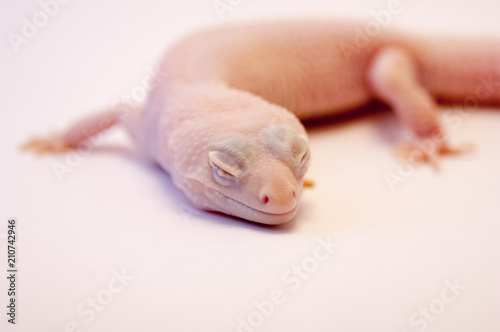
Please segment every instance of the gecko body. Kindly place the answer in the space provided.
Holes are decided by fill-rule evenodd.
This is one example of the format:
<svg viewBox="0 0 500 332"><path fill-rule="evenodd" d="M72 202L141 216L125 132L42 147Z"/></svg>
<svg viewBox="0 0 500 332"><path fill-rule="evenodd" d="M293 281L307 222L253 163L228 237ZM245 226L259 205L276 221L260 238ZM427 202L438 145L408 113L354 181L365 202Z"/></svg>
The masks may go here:
<svg viewBox="0 0 500 332"><path fill-rule="evenodd" d="M489 78L493 83L500 78L500 43L491 40L427 39L386 32L372 38L362 47L353 49L348 47L354 43L356 25L323 21L278 21L272 22L225 25L195 33L179 41L165 53L160 68L163 78L153 90L144 106L124 116L109 110L80 122L55 138L33 141L29 147L54 150L58 147L73 147L86 138L116 123L122 123L140 147L170 174L174 183L194 205L202 209L217 211L260 223L279 224L291 220L296 214L301 196L304 176L311 162L307 134L300 120L345 112L377 99L390 105L402 123L412 131L417 139L444 135L437 116L436 98L460 100L478 92L478 77ZM500 89L496 88L480 101L488 103L500 103ZM436 155L457 151L442 140L436 150ZM109 123L102 128L97 126L106 118Z"/></svg>

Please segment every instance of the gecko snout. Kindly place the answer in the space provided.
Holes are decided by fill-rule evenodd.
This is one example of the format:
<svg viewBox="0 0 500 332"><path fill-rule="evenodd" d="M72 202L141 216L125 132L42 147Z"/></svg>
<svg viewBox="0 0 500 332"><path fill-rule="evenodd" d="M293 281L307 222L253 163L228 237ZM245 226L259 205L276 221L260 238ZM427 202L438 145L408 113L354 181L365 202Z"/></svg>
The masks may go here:
<svg viewBox="0 0 500 332"><path fill-rule="evenodd" d="M276 214L280 214L289 212L294 209L297 205L297 194L295 188L290 184L281 184L277 183L265 186L260 192L260 201L262 205L262 210L268 213Z"/></svg>

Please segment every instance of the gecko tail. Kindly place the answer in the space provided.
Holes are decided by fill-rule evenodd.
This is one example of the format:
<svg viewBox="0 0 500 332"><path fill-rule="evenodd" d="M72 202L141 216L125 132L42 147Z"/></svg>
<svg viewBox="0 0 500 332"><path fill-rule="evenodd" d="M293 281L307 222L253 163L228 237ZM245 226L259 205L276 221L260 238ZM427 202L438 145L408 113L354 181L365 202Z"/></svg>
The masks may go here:
<svg viewBox="0 0 500 332"><path fill-rule="evenodd" d="M93 138L106 131L117 124L122 123L127 127L134 121L122 121L122 119L136 119L141 113L141 107L131 104L121 104L116 107L106 109L75 122L64 131L44 137L36 137L30 140L20 147L24 150L31 150L37 153L54 153L63 152L78 148L89 140L92 142ZM126 128L130 131L133 131L133 128Z"/></svg>

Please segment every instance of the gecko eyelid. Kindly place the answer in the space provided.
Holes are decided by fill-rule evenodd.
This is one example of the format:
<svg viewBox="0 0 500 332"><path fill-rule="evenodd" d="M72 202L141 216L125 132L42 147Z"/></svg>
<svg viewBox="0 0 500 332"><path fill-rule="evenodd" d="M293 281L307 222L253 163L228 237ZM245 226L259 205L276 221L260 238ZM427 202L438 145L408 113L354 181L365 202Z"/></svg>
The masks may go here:
<svg viewBox="0 0 500 332"><path fill-rule="evenodd" d="M308 142L307 138L303 135L296 135L293 139L292 151L293 157L298 164L301 165L303 161L308 161L306 160L307 158L309 153Z"/></svg>
<svg viewBox="0 0 500 332"><path fill-rule="evenodd" d="M241 159L237 158L232 154L225 151L210 151L208 154L209 159L209 163L212 169L213 176L216 182L223 185L228 186L233 184L239 179L246 173L246 169L245 164Z"/></svg>
<svg viewBox="0 0 500 332"><path fill-rule="evenodd" d="M300 161L300 165L303 165L309 161L310 157L310 150L311 149L307 148L306 152L305 152Z"/></svg>
<svg viewBox="0 0 500 332"><path fill-rule="evenodd" d="M310 154L311 156L310 150L308 147L307 149L301 158L299 164L297 174L298 172L298 176L303 176L307 171L309 167L310 162Z"/></svg>

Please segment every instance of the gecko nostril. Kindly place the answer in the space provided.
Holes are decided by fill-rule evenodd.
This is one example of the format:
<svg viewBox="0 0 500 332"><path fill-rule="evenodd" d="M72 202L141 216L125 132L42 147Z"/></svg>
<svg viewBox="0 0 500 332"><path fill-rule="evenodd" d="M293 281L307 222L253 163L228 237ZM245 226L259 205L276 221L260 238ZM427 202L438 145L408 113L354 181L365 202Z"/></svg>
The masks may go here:
<svg viewBox="0 0 500 332"><path fill-rule="evenodd" d="M263 201L264 204L267 204L269 202L269 198L266 194L266 196L264 196Z"/></svg>

